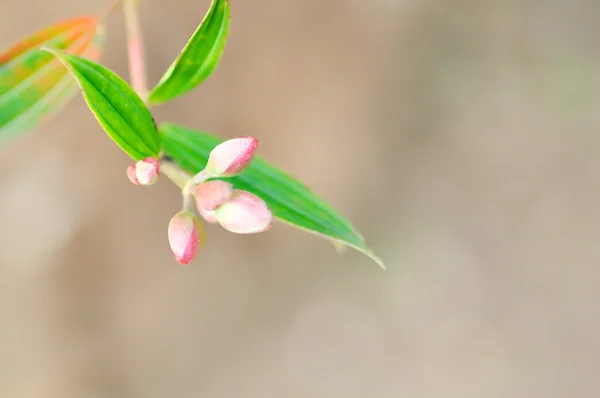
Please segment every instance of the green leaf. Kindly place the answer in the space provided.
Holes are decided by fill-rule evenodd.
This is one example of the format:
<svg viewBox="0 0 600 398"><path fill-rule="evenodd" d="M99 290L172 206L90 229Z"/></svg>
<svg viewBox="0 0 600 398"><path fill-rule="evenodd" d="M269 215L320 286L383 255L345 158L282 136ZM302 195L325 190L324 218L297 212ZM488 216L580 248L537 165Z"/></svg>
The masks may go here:
<svg viewBox="0 0 600 398"><path fill-rule="evenodd" d="M192 90L209 77L216 67L224 50L229 27L230 15L230 6L228 0L213 0L210 8L203 20L173 64L169 67L157 85L150 93L148 97L149 103L157 104L166 102L182 95Z"/></svg>
<svg viewBox="0 0 600 398"><path fill-rule="evenodd" d="M68 104L77 92L77 86L63 66L52 55L40 50L41 46L50 47L96 60L100 58L104 42L104 29L99 25L96 16L82 16L60 22L47 27L18 42L0 54L0 142L11 139L22 133L27 132L53 117Z"/></svg>
<svg viewBox="0 0 600 398"><path fill-rule="evenodd" d="M357 249L370 257L379 265L385 269L383 262L372 251L366 244L361 236L347 220L329 205L319 198L307 187L284 172L271 165L260 156L256 156L250 165L241 175L228 179L236 189L242 189L254 193L266 201L275 216L280 220L301 229L332 240L338 249L341 244ZM162 139L164 153L171 158L183 169L191 174L195 174L201 171L206 165L210 151L224 140L206 133L194 131L181 126L169 123L163 123L159 128Z"/></svg>
<svg viewBox="0 0 600 398"><path fill-rule="evenodd" d="M139 160L149 157L156 157L160 154L161 144L159 135L151 113L137 94L124 80L104 66L84 58L59 52L51 49L46 49L59 59L65 65L77 82L90 109L100 124L109 136L122 150L135 160Z"/></svg>

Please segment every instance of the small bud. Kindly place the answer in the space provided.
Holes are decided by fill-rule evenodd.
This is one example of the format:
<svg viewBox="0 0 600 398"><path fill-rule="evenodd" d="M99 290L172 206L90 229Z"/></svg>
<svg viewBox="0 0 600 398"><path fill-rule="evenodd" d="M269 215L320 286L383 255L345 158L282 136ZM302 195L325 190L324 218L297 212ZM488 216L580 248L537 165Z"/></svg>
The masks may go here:
<svg viewBox="0 0 600 398"><path fill-rule="evenodd" d="M139 161L135 165L135 170L137 179L141 185L153 185L157 180L159 176L159 161L155 158L149 157Z"/></svg>
<svg viewBox="0 0 600 398"><path fill-rule="evenodd" d="M127 176L131 182L135 185L141 185L137 178L136 173L136 165L134 164L127 168Z"/></svg>
<svg viewBox="0 0 600 398"><path fill-rule="evenodd" d="M197 186L196 193L196 205L198 208L202 208L209 211L214 211L221 205L231 199L233 192L233 185L227 182L218 180L214 180L208 182L202 183Z"/></svg>
<svg viewBox="0 0 600 398"><path fill-rule="evenodd" d="M267 230L271 227L273 220L272 213L264 201L257 196L249 192L241 190L234 190L231 200L219 207L215 212L218 221L223 227L231 232L242 234L246 234L262 232Z"/></svg>
<svg viewBox="0 0 600 398"><path fill-rule="evenodd" d="M211 176L231 177L239 174L245 170L251 162L258 144L258 140L253 137L245 136L228 140L215 147L211 152L207 163L206 170Z"/></svg>
<svg viewBox="0 0 600 398"><path fill-rule="evenodd" d="M199 206L197 210L201 217L207 222L211 224L217 224L218 222L217 217L216 219L215 211L212 211L206 210L200 206Z"/></svg>
<svg viewBox="0 0 600 398"><path fill-rule="evenodd" d="M175 215L171 220L168 227L168 237L170 246L176 260L183 265L187 265L195 256L198 250L200 250L204 244L205 236L203 228L196 216L192 212L184 210Z"/></svg>

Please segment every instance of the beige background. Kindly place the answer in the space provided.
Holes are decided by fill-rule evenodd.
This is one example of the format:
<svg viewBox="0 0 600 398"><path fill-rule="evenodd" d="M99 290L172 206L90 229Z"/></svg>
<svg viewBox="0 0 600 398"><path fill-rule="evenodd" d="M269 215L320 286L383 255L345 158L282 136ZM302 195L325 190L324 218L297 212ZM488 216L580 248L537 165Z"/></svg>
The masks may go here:
<svg viewBox="0 0 600 398"><path fill-rule="evenodd" d="M209 226L207 247L190 268L173 262L166 238L167 223L180 207L180 194L165 178L148 190L132 186L124 175L129 161L103 133L79 96L56 121L0 150L0 398L313 397L317 398L468 397L587 397L598 396L600 237L600 16L597 0L497 0L234 0L231 36L219 70L202 88L155 112L159 121L171 120L231 137L248 133L261 139L260 153L304 181L351 219L389 266L385 273L356 251L339 257L329 243L278 224L266 234L244 237ZM145 0L142 13L152 82L157 80L204 15L210 0ZM5 1L0 14L0 45L4 47L40 26L77 14L102 10L104 2L88 0ZM122 16L109 20L106 65L126 76Z"/></svg>

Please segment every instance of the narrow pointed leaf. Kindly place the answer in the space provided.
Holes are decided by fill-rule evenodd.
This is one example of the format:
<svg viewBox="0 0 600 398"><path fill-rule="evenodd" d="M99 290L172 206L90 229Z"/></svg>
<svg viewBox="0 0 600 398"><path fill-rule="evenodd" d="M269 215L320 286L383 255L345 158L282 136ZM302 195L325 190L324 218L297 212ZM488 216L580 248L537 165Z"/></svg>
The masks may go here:
<svg viewBox="0 0 600 398"><path fill-rule="evenodd" d="M55 116L73 98L77 91L77 86L60 62L47 52L39 50L42 46L58 49L68 53L75 54L95 60L99 60L104 44L104 29L93 16L83 16L64 21L45 28L22 40L0 54L0 141L5 141L14 137L21 133L27 132Z"/></svg>
<svg viewBox="0 0 600 398"><path fill-rule="evenodd" d="M213 0L211 7L201 23L177 58L167 70L155 88L149 93L148 102L156 104L163 103L180 96L190 91L207 79L216 68L224 49L229 28L230 14L229 0Z"/></svg>
<svg viewBox="0 0 600 398"><path fill-rule="evenodd" d="M352 247L364 253L370 257L384 269L383 261L375 255L349 221L316 195L307 187L284 172L271 165L260 156L256 156L250 165L241 175L225 179L233 184L235 188L249 191L263 199L268 205L277 219L296 227L332 240L339 248L340 244ZM210 151L224 140L209 134L188 129L184 127L169 123L164 123L159 128L162 138L163 149L166 155L170 157L182 168L193 175L205 168Z"/></svg>
<svg viewBox="0 0 600 398"><path fill-rule="evenodd" d="M90 109L100 124L112 140L125 152L136 161L149 157L158 157L161 146L160 137L157 131L152 115L141 99L135 92L123 79L107 68L90 60L74 55L62 53L55 50L47 49L63 63L77 82Z"/></svg>

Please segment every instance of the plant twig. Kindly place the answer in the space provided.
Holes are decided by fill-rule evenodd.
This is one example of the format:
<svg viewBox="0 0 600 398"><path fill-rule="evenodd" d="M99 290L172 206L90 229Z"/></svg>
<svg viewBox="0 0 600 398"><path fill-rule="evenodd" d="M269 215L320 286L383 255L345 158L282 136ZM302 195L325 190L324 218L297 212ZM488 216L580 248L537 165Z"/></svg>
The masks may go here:
<svg viewBox="0 0 600 398"><path fill-rule="evenodd" d="M160 171L176 185L183 190L186 186L190 180L192 176L179 167L176 163L164 156L160 158Z"/></svg>
<svg viewBox="0 0 600 398"><path fill-rule="evenodd" d="M132 87L145 103L147 97L148 91L143 41L140 21L137 7L139 0L114 0L118 2L123 1L123 7L125 18L127 37L127 43L130 83ZM160 156L160 169L163 174L182 190L184 195L189 195L189 189L187 189L192 177L169 158L165 156Z"/></svg>
<svg viewBox="0 0 600 398"><path fill-rule="evenodd" d="M145 102L148 92L146 74L146 69L142 34L137 7L138 0L124 0L124 11L127 36L127 42L130 82L132 87Z"/></svg>

